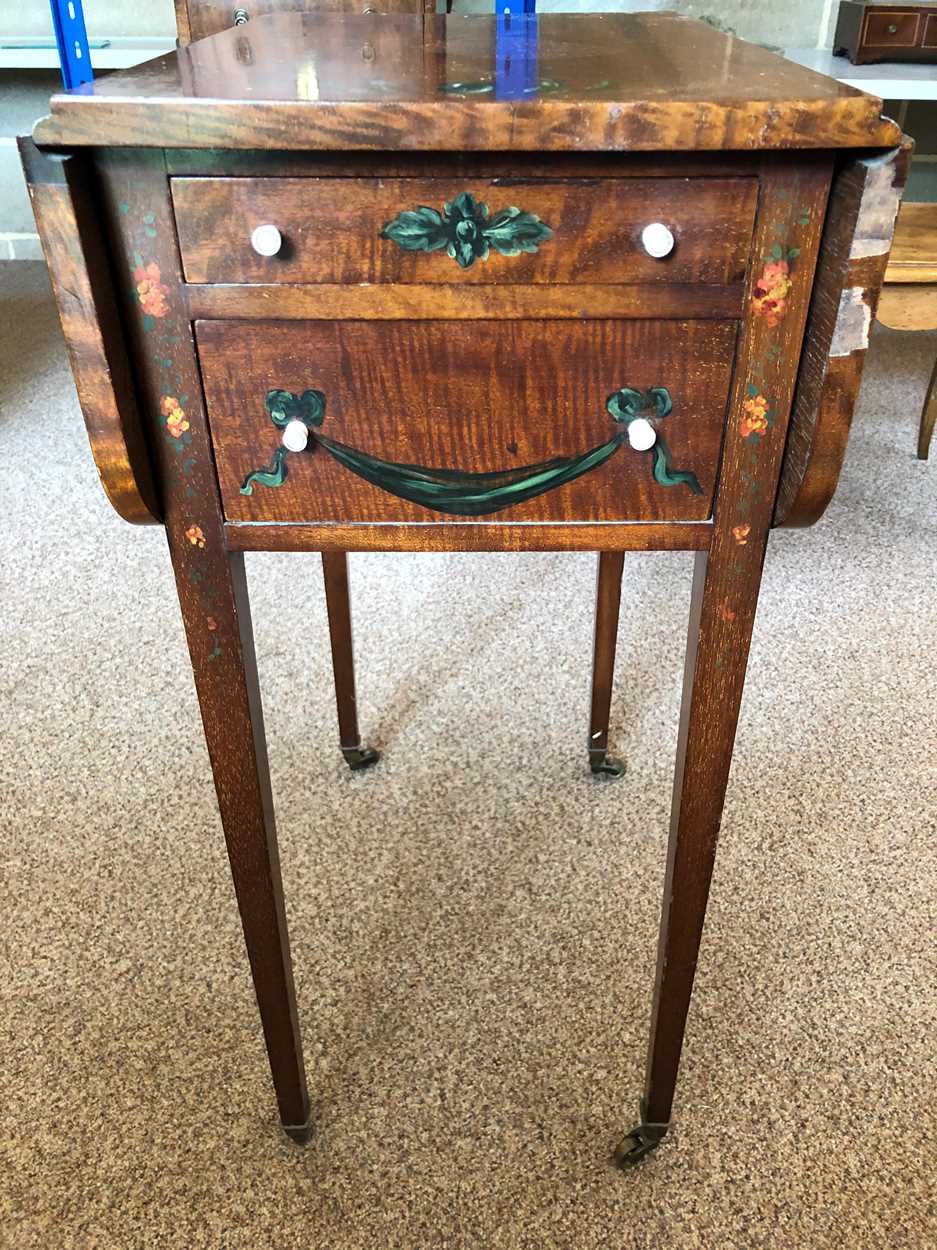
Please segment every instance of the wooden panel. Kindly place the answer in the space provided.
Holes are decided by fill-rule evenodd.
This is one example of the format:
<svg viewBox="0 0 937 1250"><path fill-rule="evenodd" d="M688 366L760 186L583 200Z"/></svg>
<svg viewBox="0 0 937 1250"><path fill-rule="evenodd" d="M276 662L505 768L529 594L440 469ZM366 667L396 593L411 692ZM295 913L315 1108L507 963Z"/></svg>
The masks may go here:
<svg viewBox="0 0 937 1250"><path fill-rule="evenodd" d="M177 30L179 41L184 44L235 27L235 12L240 9L248 12L250 20L276 13L373 13L380 14L403 13L417 14L435 9L434 0L175 0Z"/></svg>
<svg viewBox="0 0 937 1250"><path fill-rule="evenodd" d="M604 152L566 153L514 152L506 153L374 151L258 150L180 148L166 151L167 168L173 177L279 177L487 179L544 178L555 180L575 178L698 177L754 177L754 161L746 152Z"/></svg>
<svg viewBox="0 0 937 1250"><path fill-rule="evenodd" d="M929 284L907 284L887 286L882 290L876 313L878 321L890 328L900 330L937 330L937 283Z"/></svg>
<svg viewBox="0 0 937 1250"><path fill-rule="evenodd" d="M391 464L474 473L514 472L555 459L584 455L625 431L605 408L609 396L620 388L667 387L674 410L660 421L659 432L669 449L672 469L694 472L702 491L697 495L686 484L660 485L652 475L653 453L635 451L625 441L602 463L574 480L497 513L499 521L703 520L710 514L737 328L733 322L522 321L445 323L395 322L197 323L197 337L221 488L228 519L266 521L432 521L445 516L364 480L320 446L289 456L287 482L277 487L255 484L251 495L240 493L248 474L269 464L281 438L263 404L269 390L324 392L327 407L320 434Z"/></svg>
<svg viewBox="0 0 937 1250"><path fill-rule="evenodd" d="M228 522L225 527L226 541L231 551L340 551L344 552L505 551L543 550L548 551L633 551L706 550L713 530L709 522L663 524L645 523L557 523L538 526L534 532L527 523L450 521L418 523L298 524L282 523Z"/></svg>
<svg viewBox="0 0 937 1250"><path fill-rule="evenodd" d="M900 208L891 252L885 275L885 283L937 283L937 203L904 203Z"/></svg>
<svg viewBox="0 0 937 1250"><path fill-rule="evenodd" d="M138 412L127 353L96 208L89 183L87 158L81 156L51 157L39 151L29 138L18 141L30 196L47 263L81 407L94 459L107 498L121 517L136 524L161 520L148 451Z"/></svg>
<svg viewBox="0 0 937 1250"><path fill-rule="evenodd" d="M891 11L869 12L866 16L862 42L869 48L900 49L913 48L917 42L920 24L920 14L912 11Z"/></svg>
<svg viewBox="0 0 937 1250"><path fill-rule="evenodd" d="M743 285L671 284L598 286L588 285L465 287L420 284L388 286L369 285L190 285L183 288L192 319L236 318L283 319L478 319L629 318L736 319L742 313Z"/></svg>
<svg viewBox="0 0 937 1250"><path fill-rule="evenodd" d="M901 139L897 126L881 116L882 101L692 20L666 13L545 15L537 19L537 82L519 99L496 89L499 66L495 18L391 15L381 17L286 14L266 18L191 44L170 55L51 98L52 115L38 123L33 137L42 144L349 151L735 151L794 148L890 147Z"/></svg>
<svg viewBox="0 0 937 1250"><path fill-rule="evenodd" d="M869 332L879 296L910 153L910 144L884 157L846 163L835 176L824 231L775 512L774 525L810 526L821 516L834 493L842 465L866 355Z"/></svg>
<svg viewBox="0 0 937 1250"><path fill-rule="evenodd" d="M527 284L642 282L737 282L744 276L758 184L752 179L653 179L557 181L514 179L480 181L331 179L173 178L173 198L186 277L189 282ZM459 221L474 233L479 254L470 253L468 267L462 267L444 251L407 251L381 231L402 213L426 206L438 213L465 191L473 197L476 217ZM503 256L492 246L483 260L483 227L507 206L535 216L553 232L530 253ZM641 230L650 222L663 222L677 238L673 253L662 260L649 256L641 243ZM263 223L274 223L284 239L280 255L260 257L250 245L251 231Z"/></svg>

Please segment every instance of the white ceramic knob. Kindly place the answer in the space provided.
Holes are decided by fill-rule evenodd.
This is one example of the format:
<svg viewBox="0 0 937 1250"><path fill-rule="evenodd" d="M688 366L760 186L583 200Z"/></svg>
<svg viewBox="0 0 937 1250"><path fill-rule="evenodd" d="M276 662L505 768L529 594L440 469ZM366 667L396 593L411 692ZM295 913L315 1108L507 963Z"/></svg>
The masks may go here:
<svg viewBox="0 0 937 1250"><path fill-rule="evenodd" d="M302 452L308 444L309 432L305 423L298 419L292 419L283 430L282 441L283 445L291 452Z"/></svg>
<svg viewBox="0 0 937 1250"><path fill-rule="evenodd" d="M659 259L666 257L673 251L675 244L675 238L671 230L665 224L658 222L648 224L643 230L641 237L644 248L651 257Z"/></svg>
<svg viewBox="0 0 937 1250"><path fill-rule="evenodd" d="M271 257L278 254L282 245L282 237L279 230L275 225L267 223L257 226L251 233L251 247L261 256Z"/></svg>
<svg viewBox="0 0 937 1250"><path fill-rule="evenodd" d="M649 450L655 443L657 438L656 431L649 421L644 418L637 418L628 424L627 431L630 445L634 450L641 451Z"/></svg>

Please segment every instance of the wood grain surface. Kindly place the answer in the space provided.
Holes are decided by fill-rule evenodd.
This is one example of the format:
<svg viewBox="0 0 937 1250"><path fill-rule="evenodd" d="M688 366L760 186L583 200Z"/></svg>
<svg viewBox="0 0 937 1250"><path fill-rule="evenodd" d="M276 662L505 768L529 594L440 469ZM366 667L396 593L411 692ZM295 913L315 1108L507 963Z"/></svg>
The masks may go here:
<svg viewBox="0 0 937 1250"><path fill-rule="evenodd" d="M692 470L700 480L701 496L684 485L660 486L652 477L650 455L623 446L603 465L575 481L497 514L506 521L701 520L709 515L718 462L736 331L731 322L404 322L197 323L197 339L221 488L228 520L329 521L434 520L438 515L365 482L319 448L289 457L289 477L281 487L256 486L250 497L239 493L247 474L267 464L281 439L263 405L268 390L323 390L328 401L322 433L387 461L486 473L586 452L620 431L606 409L607 397L620 387L668 387L675 407L660 424L675 468Z"/></svg>
<svg viewBox="0 0 937 1250"><path fill-rule="evenodd" d="M894 238L885 277L886 284L901 283L924 283L937 284L937 202L905 202L901 206L896 224Z"/></svg>
<svg viewBox="0 0 937 1250"><path fill-rule="evenodd" d="M18 141L31 200L58 309L73 374L94 460L106 495L120 516L133 523L159 522L161 515L148 449L136 401L131 368L94 197L89 157L83 153L53 158L39 151L29 138Z"/></svg>
<svg viewBox="0 0 937 1250"><path fill-rule="evenodd" d="M834 180L811 303L808 325L773 524L804 527L818 521L834 494L845 455L852 418L858 396L871 327L883 281L900 194L906 179L910 150L896 149L886 158L858 159L841 165Z"/></svg>
<svg viewBox="0 0 937 1250"><path fill-rule="evenodd" d="M485 180L280 178L173 178L172 191L186 280L191 283L488 284L736 283L745 276L757 191L755 179L680 178L555 181L536 179ZM492 251L463 270L445 251L407 252L381 231L402 212L427 206L438 213L465 190L489 209L489 219L509 205L535 215L553 231L534 253L511 256ZM677 240L672 254L659 260L648 255L641 242L641 230L652 221L668 225ZM260 257L251 246L251 231L263 223L274 223L284 239L280 255Z"/></svg>
<svg viewBox="0 0 937 1250"><path fill-rule="evenodd" d="M721 285L702 283L661 283L625 285L538 285L466 286L423 284L398 285L270 284L186 285L183 293L192 319L331 320L359 319L378 320L422 319L427 320L558 319L737 319L743 312L743 284Z"/></svg>
<svg viewBox="0 0 937 1250"><path fill-rule="evenodd" d="M937 330L937 283L930 284L904 283L884 287L881 293L876 314L879 321L890 328L900 330Z"/></svg>
<svg viewBox="0 0 937 1250"><path fill-rule="evenodd" d="M216 34L235 27L235 15L238 10L247 11L250 22L273 13L336 13L365 14L418 13L435 11L435 0L175 0L176 25L179 41L184 44Z"/></svg>
<svg viewBox="0 0 937 1250"><path fill-rule="evenodd" d="M526 522L489 522L450 518L443 521L415 522L294 524L286 523L228 522L225 527L226 543L231 551L339 551L347 552L440 551L518 552L528 550L561 551L637 551L706 550L710 543L712 528L709 522L673 523L599 523L579 522L543 523L534 527Z"/></svg>
<svg viewBox="0 0 937 1250"><path fill-rule="evenodd" d="M546 179L551 180L624 178L753 178L752 156L744 152L640 151L558 152L516 151L508 152L361 150L351 152L320 150L177 148L165 151L167 169L173 177L244 177L267 178L304 177L374 179L500 180L504 186L514 179Z"/></svg>
<svg viewBox="0 0 937 1250"><path fill-rule="evenodd" d="M531 92L515 98L498 87L497 22L493 17L282 15L266 17L193 43L168 56L52 98L52 116L39 122L33 134L39 144L364 151L691 151L894 146L901 138L897 127L881 115L882 101L675 13L543 15L536 19L538 79Z"/></svg>

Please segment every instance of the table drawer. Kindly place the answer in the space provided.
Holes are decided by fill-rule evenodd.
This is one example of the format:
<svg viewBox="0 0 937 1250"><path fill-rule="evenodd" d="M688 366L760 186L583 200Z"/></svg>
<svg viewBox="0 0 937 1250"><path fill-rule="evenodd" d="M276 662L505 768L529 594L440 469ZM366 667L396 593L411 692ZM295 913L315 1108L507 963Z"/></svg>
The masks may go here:
<svg viewBox="0 0 937 1250"><path fill-rule="evenodd" d="M903 12L886 11L867 13L862 41L864 46L880 48L905 48L914 47L917 42L921 17L917 12Z"/></svg>
<svg viewBox="0 0 937 1250"><path fill-rule="evenodd" d="M198 321L196 335L225 515L230 520L310 522L428 521L485 519L535 521L702 520L710 516L735 346L735 321L537 321L288 322ZM281 441L290 422L289 438L309 439L305 449L287 451Z"/></svg>
<svg viewBox="0 0 937 1250"><path fill-rule="evenodd" d="M699 282L722 284L740 281L745 272L755 208L757 182L754 178L512 179L242 178L179 177L172 179L172 192L186 281L193 283L350 283L517 284ZM648 254L642 241L642 230L651 223L663 224L673 233L673 251L659 259ZM252 233L261 225L275 225L282 241L278 254L261 256L252 245Z"/></svg>

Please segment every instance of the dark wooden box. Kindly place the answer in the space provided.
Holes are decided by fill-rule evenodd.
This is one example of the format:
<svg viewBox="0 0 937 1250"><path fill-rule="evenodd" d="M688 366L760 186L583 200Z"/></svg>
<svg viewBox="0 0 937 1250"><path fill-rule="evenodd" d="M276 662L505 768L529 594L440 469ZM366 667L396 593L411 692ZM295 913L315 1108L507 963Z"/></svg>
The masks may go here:
<svg viewBox="0 0 937 1250"><path fill-rule="evenodd" d="M921 3L899 4L868 3L864 0L841 0L833 46L834 55L847 55L853 64L884 61L937 63L937 0Z"/></svg>

